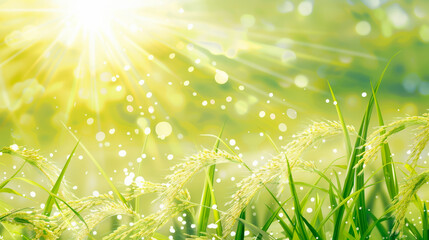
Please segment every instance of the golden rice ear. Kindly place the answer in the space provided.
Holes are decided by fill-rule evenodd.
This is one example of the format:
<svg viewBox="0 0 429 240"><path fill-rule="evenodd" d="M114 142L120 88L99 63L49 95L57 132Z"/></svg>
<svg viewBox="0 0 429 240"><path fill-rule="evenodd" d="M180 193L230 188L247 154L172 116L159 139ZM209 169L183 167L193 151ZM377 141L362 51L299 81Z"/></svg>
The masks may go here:
<svg viewBox="0 0 429 240"><path fill-rule="evenodd" d="M423 125L418 128L419 132L415 138L411 152L409 157L407 161L407 163L410 167L410 168L414 170L421 155L421 154L427 145L429 141L429 118L428 121L426 125Z"/></svg>
<svg viewBox="0 0 429 240"><path fill-rule="evenodd" d="M429 181L429 171L425 171L417 175L411 175L409 179L401 186L401 190L396 198L395 203L393 206L395 213L394 215L396 219L392 232L400 232L404 225L405 221L405 217L408 207L413 200L414 195L418 192L421 187Z"/></svg>
<svg viewBox="0 0 429 240"><path fill-rule="evenodd" d="M204 150L197 154L191 156L184 159L185 162L178 164L172 168L174 172L166 177L168 181L165 191L161 195L159 199L166 205L174 201L178 194L183 188L186 183L195 175L206 167L222 160L226 161L227 160L242 162L242 160L238 157L221 150L216 151Z"/></svg>
<svg viewBox="0 0 429 240"><path fill-rule="evenodd" d="M50 218L40 213L33 211L28 212L12 210L12 211L2 214L0 218L2 222L7 222L11 224L24 226L29 228L34 231L36 235L34 239L39 239L43 237L44 239L51 240L58 239L62 235L55 231L57 227L56 222L52 222Z"/></svg>
<svg viewBox="0 0 429 240"><path fill-rule="evenodd" d="M405 129L414 126L420 126L418 129L419 133L416 137L413 149L409 157L408 162L412 168L414 168L419 157L425 146L429 140L429 114L426 113L421 116L417 116L407 117L391 123L387 125L381 127L370 135L369 139L365 145L366 150L361 160L356 164L359 165L363 164L367 165L376 158L376 154L380 151L382 146L387 142L388 137Z"/></svg>
<svg viewBox="0 0 429 240"><path fill-rule="evenodd" d="M39 169L49 180L53 186L60 172L59 168L42 156L40 155L38 150L31 149L27 149L24 147L14 145L10 147L5 147L1 149L1 152L15 156L20 158L24 160Z"/></svg>
<svg viewBox="0 0 429 240"><path fill-rule="evenodd" d="M105 238L106 239L125 239L129 237L133 239L144 237L150 237L156 230L167 222L171 218L193 206L189 201L190 199L189 193L183 189L185 184L194 176L203 169L208 166L216 163L222 160L241 162L242 160L238 157L221 150L215 151L205 150L197 154L191 156L184 159L185 162L178 164L172 168L174 172L165 178L169 181L165 184L159 185L153 185L154 188L149 190L158 191L162 188L161 194L157 201L161 202L162 208L161 210L137 221L133 226L121 227ZM139 193L133 193L130 197L134 196Z"/></svg>
<svg viewBox="0 0 429 240"><path fill-rule="evenodd" d="M32 149L28 149L21 146L13 145L9 147L3 147L0 152L21 158L22 159L38 169L47 177L49 181L52 186L54 185L61 171L55 164L47 160L46 158L39 154L39 150ZM63 196L67 195L70 198L75 198L74 194L68 190L68 186L67 181L63 180L61 190L61 195Z"/></svg>
<svg viewBox="0 0 429 240"><path fill-rule="evenodd" d="M179 193L180 198L176 201L167 206L163 206L161 210L145 217L140 219L131 226L127 225L122 226L117 229L112 233L104 238L102 238L106 240L129 239L142 239L143 237L146 239L151 237L160 227L164 225L172 218L194 206L194 204L190 203L190 197L188 191L181 191L180 195Z"/></svg>
<svg viewBox="0 0 429 240"><path fill-rule="evenodd" d="M106 194L101 195L96 197L94 196L90 196L75 200L68 201L68 205L78 212L83 212L87 210L93 210L97 208L97 206L102 206L116 201L112 195ZM50 222L53 222L57 224L55 231L56 235L60 235L69 228L74 226L71 226L71 222L75 219L76 216L74 212L62 202L58 203L61 208L60 214L55 214L49 218ZM81 225L77 225L77 228L87 228L83 224ZM84 215L84 220L86 217Z"/></svg>
<svg viewBox="0 0 429 240"><path fill-rule="evenodd" d="M126 200L129 201L141 196L142 195L152 193L161 193L165 191L167 187L166 188L166 184L158 183L154 183L146 181L145 181L138 185L133 182L127 190L125 194L123 194Z"/></svg>
<svg viewBox="0 0 429 240"><path fill-rule="evenodd" d="M85 221L89 228L82 227L78 235L77 239L85 239L93 228L105 219L112 216L121 215L126 215L135 217L139 219L139 214L133 211L127 206L123 203L119 201L107 201L99 205L95 208L91 209L91 213L85 216Z"/></svg>
<svg viewBox="0 0 429 240"><path fill-rule="evenodd" d="M286 151L269 160L267 164L257 170L250 176L244 179L238 184L239 190L232 196L232 200L228 203L229 209L226 214L222 217L222 222L225 227L224 232L224 237L228 236L231 232L237 219L238 219L241 212L250 202L259 190L263 188L265 184L269 183L275 179L281 177L281 179L287 179L287 166L285 156L289 159L291 170L300 162L300 158L303 152L318 141L327 137L334 136L342 133L343 131L340 123L333 121L328 121L326 122L315 122L306 130L296 135L296 139L285 146L281 147ZM354 132L354 128L351 126L347 126L349 131ZM282 186L286 181L282 181L279 186Z"/></svg>

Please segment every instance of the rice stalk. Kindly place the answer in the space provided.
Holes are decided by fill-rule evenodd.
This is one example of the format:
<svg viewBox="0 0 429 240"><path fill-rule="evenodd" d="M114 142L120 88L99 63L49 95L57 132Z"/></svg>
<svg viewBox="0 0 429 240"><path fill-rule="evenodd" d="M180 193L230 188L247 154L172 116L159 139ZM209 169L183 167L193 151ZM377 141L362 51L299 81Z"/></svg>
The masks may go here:
<svg viewBox="0 0 429 240"><path fill-rule="evenodd" d="M334 121L328 121L326 122L314 122L309 128L295 136L297 139L282 147L285 151L270 159L264 166L257 170L250 176L244 179L237 184L239 190L234 193L231 201L227 204L229 207L228 214L223 216L222 222L224 223L225 228L224 237L228 236L233 229L234 224L242 211L250 202L259 190L275 179L281 178L281 185L287 182L287 165L285 155L287 155L289 160L291 170L299 164L312 165L307 162L301 162L299 159L303 152L310 146L320 140L330 136L341 134L343 131L341 124ZM346 126L349 131L354 132L354 128L350 126Z"/></svg>

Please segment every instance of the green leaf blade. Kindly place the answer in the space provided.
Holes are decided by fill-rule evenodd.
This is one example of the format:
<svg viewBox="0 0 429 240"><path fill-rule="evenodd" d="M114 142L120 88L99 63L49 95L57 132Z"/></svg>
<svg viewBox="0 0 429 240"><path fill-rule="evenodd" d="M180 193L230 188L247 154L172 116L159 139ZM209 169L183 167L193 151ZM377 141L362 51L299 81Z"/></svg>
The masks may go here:
<svg viewBox="0 0 429 240"><path fill-rule="evenodd" d="M56 181L54 186L52 188L51 192L54 194L58 194L59 189L62 181L64 177L66 171L76 150L79 145L79 140L77 143L70 154L63 168ZM48 216L51 214L53 205L55 199L50 195L48 198L46 203L45 206L43 214L47 216Z"/></svg>

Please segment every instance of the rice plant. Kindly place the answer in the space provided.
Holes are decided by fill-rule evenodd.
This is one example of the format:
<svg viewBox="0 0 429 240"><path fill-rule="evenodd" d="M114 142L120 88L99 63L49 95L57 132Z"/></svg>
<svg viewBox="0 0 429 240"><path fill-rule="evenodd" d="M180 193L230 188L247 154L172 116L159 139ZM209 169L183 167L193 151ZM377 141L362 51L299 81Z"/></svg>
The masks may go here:
<svg viewBox="0 0 429 240"><path fill-rule="evenodd" d="M223 128L217 139L213 150L205 149L196 154L184 158L182 162L171 168L172 173L166 176L164 182L155 183L143 180L133 183L121 193L86 147L78 141L61 170L34 150L15 145L2 148L1 155L11 155L24 161L15 173L0 184L0 192L26 197L17 191L6 186L12 182L20 181L47 192L48 198L42 209L26 208L8 210L1 214L0 220L9 237L55 239L72 237L78 239L94 238L91 231L113 216L128 216L128 224L111 229L102 239L182 239L186 238L205 239L243 239L247 238L266 239L350 239L381 238L385 239L406 238L428 239L428 221L426 202L420 199L416 193L429 181L429 171L419 166L418 162L429 140L429 114L407 117L385 124L376 95L383 74L374 89L358 132L353 126L346 125L338 103L336 107L340 122L332 121L315 122L306 129L294 135L295 139L279 148L268 134L267 136L277 152L264 166L253 169L222 140ZM108 194L80 198L72 194L65 180L65 174L79 146L86 152L113 190ZM213 182L216 168L221 164L239 165L249 172L235 187L235 192L224 206L218 206ZM347 155L342 159L333 159L330 164L322 169L313 160L305 158L305 152L329 138L336 138L342 134ZM402 131L409 132L415 136L402 170L405 178L398 188L395 163L389 145L389 138ZM263 211L267 213L267 218L262 226L248 218L249 207L258 195L267 195L270 203ZM147 194L159 195L153 202L160 205L158 210L143 217L137 204L130 204ZM366 206L374 205L374 200L365 196L374 188L379 188L384 186L389 194L388 200L383 202L382 211L374 212ZM204 189L200 205L192 198L186 186L201 173L205 173ZM45 186L30 179L18 176L26 164L33 166L45 176L50 186ZM183 221L179 224L189 227L184 231L169 230L172 235L167 236L164 228L173 223L178 216ZM369 135L369 124L373 106L375 104L380 126ZM421 224L416 225L406 217L412 203L420 214ZM380 151L382 169L372 170L371 175L365 178L364 172L376 159ZM304 208L309 205L308 198L315 195L315 213L312 217L305 214ZM314 176L315 182L297 181L293 178L298 171ZM297 186L305 186L309 189L305 195L298 193ZM356 136L355 147L351 147L350 133ZM346 177L339 176L337 168L346 170ZM385 184L374 178L382 174ZM21 226L16 234L13 229L15 225ZM329 86L332 96L336 102L334 91ZM347 159L346 165L336 163ZM313 208L307 208L307 212L312 212Z"/></svg>
<svg viewBox="0 0 429 240"><path fill-rule="evenodd" d="M205 239L258 240L429 239L428 205L429 201L429 72L427 57L429 50L429 0L392 1L388 0L24 0L0 0L0 240L42 239L167 240Z"/></svg>
<svg viewBox="0 0 429 240"><path fill-rule="evenodd" d="M172 223L176 217L189 215L189 222L179 223L191 227L187 230L170 236L176 239L192 238L197 239L245 239L249 238L266 239L315 239L410 238L425 239L428 235L428 222L425 202L418 197L417 193L429 180L429 171L419 166L418 161L429 139L429 113L418 116L406 117L378 127L371 133L366 141L362 141L362 130L356 133L354 128L335 121L316 122L303 131L295 134L295 139L280 148L275 147L279 152L270 159L261 167L253 169L231 149L222 150L223 142L220 135L214 150L204 150L194 155L184 158L182 163L178 164L171 169L172 173L165 177L165 182L155 183L147 181L135 182L121 193L126 202L113 193L79 198L69 193L67 184L62 184L67 166L73 163L72 159L80 143L76 144L61 172L54 164L49 162L36 151L14 145L0 149L3 157L10 155L22 159L24 164L29 164L45 175L52 190L32 180L17 176L22 167L13 175L1 183L1 192L24 197L20 193L5 186L15 181L21 181L48 192L48 199L44 208L40 209L29 208L11 209L1 214L0 220L4 229L4 237L18 236L8 229L15 229L14 225L21 226L21 238L32 238L55 239L72 237L78 239L94 238L91 233L93 229L111 217L120 215L129 217L128 224L120 226L104 236L103 239L169 239L164 228ZM397 194L384 203L381 213L359 207L371 205L372 199L358 197L379 185L389 188L388 182L373 180L377 174L385 175L392 172L382 171L385 166L373 172L362 183L357 180L377 158L379 152L385 157L383 150L391 137L401 131L408 132L414 135L414 140L409 151L408 160L402 164L406 179L402 180ZM187 191L187 184L199 174L203 173L216 164L238 164L248 170L248 175L237 184L235 192L224 206L215 205L217 192L213 187L213 183L207 180L210 194L204 194L201 203L215 203L211 205L198 204ZM351 135L357 135L355 147L348 154L356 157L355 166L336 165L341 159L332 160L330 164L322 170L314 161L305 158L305 152L327 138L336 138L344 132L347 139ZM246 213L257 194L267 195L271 206L260 210L268 213L265 225L250 221ZM146 194L158 194L154 201L161 209L143 217L130 203ZM354 191L350 189L344 194L347 188L345 179L335 173L338 168L355 170L350 184L357 186ZM406 218L412 204L420 214L421 224L416 225ZM315 182L298 182L294 178L296 171L316 176ZM310 216L303 211L308 205L308 198L316 194L314 215ZM307 186L309 190L305 195L298 193L297 186ZM196 210L201 211L208 209L205 214L196 215ZM206 214L211 211L216 211L212 218ZM397 179L396 175L388 175L388 179ZM386 224L393 220L393 225ZM204 198L212 198L206 202Z"/></svg>

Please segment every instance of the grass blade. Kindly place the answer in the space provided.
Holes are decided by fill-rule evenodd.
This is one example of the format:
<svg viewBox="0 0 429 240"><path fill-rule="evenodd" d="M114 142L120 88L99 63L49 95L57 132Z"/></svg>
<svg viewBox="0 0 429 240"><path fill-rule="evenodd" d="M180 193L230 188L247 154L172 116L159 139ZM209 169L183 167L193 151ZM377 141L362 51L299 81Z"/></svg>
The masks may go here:
<svg viewBox="0 0 429 240"><path fill-rule="evenodd" d="M85 152L86 152L90 159L94 164L102 175L115 194L124 204L128 205L127 201L126 200L113 183L109 178L108 176L101 166L98 162L90 152L85 146L82 142L79 142L80 145ZM76 141L80 141L79 140L69 128L63 123L62 122L63 125L68 131Z"/></svg>
<svg viewBox="0 0 429 240"><path fill-rule="evenodd" d="M286 156L285 156L287 164L288 172L289 183L291 194L294 200L294 208L297 225L297 230L299 230L299 237L303 239L308 239L308 238L305 227L304 226L305 224L303 220L303 216L301 214L301 209L299 200L298 195L296 191L292 174L290 167L289 161Z"/></svg>
<svg viewBox="0 0 429 240"><path fill-rule="evenodd" d="M322 210L323 204L323 203L325 199L320 200L319 194L316 194L316 205L315 216L313 219L313 225L317 227L315 228L319 228L320 224L323 220L324 219ZM319 232L318 230L319 235L324 236L326 236L324 230L324 228L320 228Z"/></svg>
<svg viewBox="0 0 429 240"><path fill-rule="evenodd" d="M354 199L357 195L365 189L373 186L380 183L381 182L377 182L375 183L364 186L366 187L361 189L360 190L353 193L348 196L340 201L335 209L332 209L329 213L323 220L317 230L319 230L329 219L332 215L336 214L336 210L337 211L341 208L346 208L347 203L350 199ZM354 222L350 223L353 224L353 223Z"/></svg>
<svg viewBox="0 0 429 240"><path fill-rule="evenodd" d="M235 240L244 240L244 234L245 228L243 220L245 220L246 214L246 209L243 209L243 210L240 215L238 225L237 223L237 228L235 238Z"/></svg>
<svg viewBox="0 0 429 240"><path fill-rule="evenodd" d="M21 171L26 164L27 163L25 160L24 162L16 172L8 179L4 181L0 184L0 189L4 188L7 184L9 181L10 183L10 179L14 178L20 171L21 173Z"/></svg>
<svg viewBox="0 0 429 240"><path fill-rule="evenodd" d="M349 157L352 151L351 150L351 142L348 130L346 125L341 111L337 100L330 84L328 80L327 82L328 86L332 97L334 102L335 107L337 112L338 117L342 127L345 140L345 144L347 155L347 157Z"/></svg>
<svg viewBox="0 0 429 240"><path fill-rule="evenodd" d="M330 185L329 190L329 197L330 201L331 209L335 209L337 206L336 196L335 195L332 188L332 185ZM337 214L334 214L334 219L335 219Z"/></svg>
<svg viewBox="0 0 429 240"><path fill-rule="evenodd" d="M381 157L383 165L383 171L387 188L391 199L392 201L398 193L398 183L393 162L391 153L390 148L387 142L382 144L381 153ZM371 88L373 93L374 99L374 101L376 108L379 124L380 126L384 126L384 123L380 108L377 99L376 95L373 88L372 84L371 83ZM381 135L385 134L385 130L384 130L379 134Z"/></svg>
<svg viewBox="0 0 429 240"><path fill-rule="evenodd" d="M56 181L54 186L52 187L51 192L56 195L57 195L62 181L64 177L65 173L76 150L79 145L79 140L77 143L70 154L63 168ZM45 206L43 214L47 216L50 216L54 202L55 199L50 195L48 198L46 203Z"/></svg>
<svg viewBox="0 0 429 240"><path fill-rule="evenodd" d="M302 216L302 219L307 227L308 227L310 231L313 235L316 238L314 239L322 240L324 239L323 236L319 235L319 234L315 228Z"/></svg>
<svg viewBox="0 0 429 240"><path fill-rule="evenodd" d="M19 196L23 196L23 195L13 189L9 188L2 188L1 190L0 188L0 193L6 193L13 194Z"/></svg>
<svg viewBox="0 0 429 240"><path fill-rule="evenodd" d="M211 207L211 208L213 211L213 216L214 220L217 225L216 232L219 237L223 235L222 232L222 226L220 220L220 216L219 211L215 208ZM212 186L212 182L209 181L209 178L206 178L207 181L209 186L209 190L211 198L211 204L216 205L217 207L216 197L215 199L213 184ZM206 169L206 176L208 176L208 172Z"/></svg>
<svg viewBox="0 0 429 240"><path fill-rule="evenodd" d="M384 221L388 221L390 217L388 215L386 218L386 214L390 211L388 209L388 212L384 212L386 213L382 215L385 216L377 219L372 219L375 221L369 225L368 229L367 230L362 236L363 239L366 239L368 235L372 232L372 230ZM394 234L393 232L392 234ZM395 239L394 237L393 239ZM380 229L379 230L380 232Z"/></svg>
<svg viewBox="0 0 429 240"><path fill-rule="evenodd" d="M293 233L295 228L294 227L292 231L287 224L280 216L276 215L276 217L278 221L278 222L282 228L285 232L286 237L289 237L291 240L293 237Z"/></svg>
<svg viewBox="0 0 429 240"><path fill-rule="evenodd" d="M140 211L140 196L137 196L134 201L134 208L135 212L139 213ZM149 136L150 135L146 135L142 149L141 155L142 154L145 152ZM141 161L138 165L137 174L137 176L140 176L141 166ZM137 217L136 216L135 221L137 221Z"/></svg>
<svg viewBox="0 0 429 240"><path fill-rule="evenodd" d="M362 145L363 147L365 141L368 129L372 111L374 100L374 96L377 92L386 71L387 71L388 67L393 59L399 52L390 58L381 75L375 87L372 95L369 101L364 115L359 129L358 136L355 143L354 148L348 162L348 167L346 177L344 183L343 192L342 196L345 198L350 195L351 192L354 185L355 175L355 167L356 163L360 160L363 150ZM337 216L335 220L334 226L333 239L336 240L339 238L339 234L341 229L342 222L342 218L344 213L345 207L341 205L341 206L338 210ZM359 181L358 185L355 191L361 193L362 185L363 175L355 180ZM361 220L366 227L366 219L362 219L363 217L361 215ZM362 211L362 215L364 215L366 211ZM362 166L358 167L362 169ZM359 201L361 204L363 202Z"/></svg>
<svg viewBox="0 0 429 240"><path fill-rule="evenodd" d="M212 203L212 199L215 202L214 194L212 185L213 185L215 171L216 165L214 164L209 166L206 173L206 177L200 208L198 219L197 227L198 231L198 236L202 236L206 232L209 218L210 216L210 211ZM222 228L218 211L213 208L215 221L218 226L216 229L218 237L222 237ZM217 152L219 147L220 141L225 125L224 124L215 143L214 147L214 151Z"/></svg>
<svg viewBox="0 0 429 240"><path fill-rule="evenodd" d="M264 239L274 240L276 238L274 238L264 231L263 231L253 224L246 220L240 217L239 220L239 222L247 226L247 227L252 233L256 235L260 234L263 236L263 240ZM242 230L243 232L243 234L242 234L240 239L244 239L244 226Z"/></svg>
<svg viewBox="0 0 429 240"><path fill-rule="evenodd" d="M290 199L287 199L287 200L283 202L281 206L277 208L277 210L271 214L271 215L265 223L261 230L266 231L264 232L268 231L269 228L273 222L276 218L282 208L286 202ZM263 237L262 236L260 233L257 237L258 240L259 240ZM268 206L267 207L271 210Z"/></svg>
<svg viewBox="0 0 429 240"><path fill-rule="evenodd" d="M83 217L74 209L64 200L47 189L41 185L31 180L25 178L17 177L13 179L20 180L26 182L43 190L49 194L51 196L55 198L55 201L54 201L58 208L59 209L60 209L59 205L58 205L56 200L58 200L62 202L78 217L85 225L88 229L88 226Z"/></svg>
<svg viewBox="0 0 429 240"><path fill-rule="evenodd" d="M281 209L283 209L282 205L281 207L280 205L276 211L277 213L271 215L274 216L278 221L278 222L282 228L285 232L286 236L292 238L293 234L293 232L289 227L287 224L278 214ZM286 216L291 223L292 221L287 213ZM268 209L272 212L271 208L270 208L267 206ZM267 228L266 230L262 229L262 230L266 231L269 229ZM289 197L289 199L285 201L285 203L290 199ZM263 236L261 235L260 235L261 237ZM265 225L264 226L265 228Z"/></svg>
<svg viewBox="0 0 429 240"><path fill-rule="evenodd" d="M429 232L428 215L428 211L426 207L426 202L424 202L423 205L423 218L422 222L423 226L423 239L428 239L429 237Z"/></svg>
<svg viewBox="0 0 429 240"><path fill-rule="evenodd" d="M381 223L382 222L378 221L377 217L373 214L370 211L368 215L372 218L371 219L376 223L375 225L377 228L379 232L383 238L384 240L384 238L388 238L389 235L387 231Z"/></svg>
<svg viewBox="0 0 429 240"><path fill-rule="evenodd" d="M416 227L415 227L413 223L412 223L407 219L405 219L406 224L405 227L413 236L414 237L416 238L414 239L423 239Z"/></svg>
<svg viewBox="0 0 429 240"><path fill-rule="evenodd" d="M368 226L367 211L365 199L365 191L362 191L358 196L356 200L355 213L356 224L359 228L359 232L361 233L365 233ZM359 165L356 169L356 175L355 182L356 180L355 190L359 190L364 188L365 182L363 171L361 174L357 174L363 170L363 166ZM365 132L363 140L362 138L361 145L362 146L365 144L366 134Z"/></svg>

